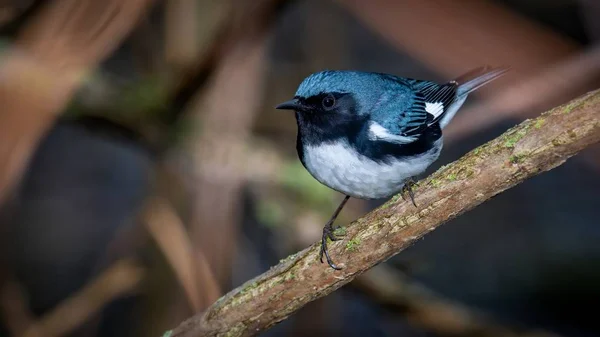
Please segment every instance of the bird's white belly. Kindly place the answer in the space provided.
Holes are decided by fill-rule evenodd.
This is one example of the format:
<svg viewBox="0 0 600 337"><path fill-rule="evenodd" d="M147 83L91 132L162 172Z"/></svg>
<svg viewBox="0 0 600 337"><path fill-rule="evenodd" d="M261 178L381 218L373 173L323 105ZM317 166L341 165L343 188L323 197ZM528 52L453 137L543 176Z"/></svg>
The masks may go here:
<svg viewBox="0 0 600 337"><path fill-rule="evenodd" d="M308 171L321 183L340 192L353 197L365 199L375 199L388 197L399 192L408 178L418 175L425 171L429 165L437 159L442 147L442 140L440 139L431 150L418 156L406 157L400 159L392 158L385 163L379 163L359 153L348 144L341 141L336 142L304 147L304 163Z"/></svg>

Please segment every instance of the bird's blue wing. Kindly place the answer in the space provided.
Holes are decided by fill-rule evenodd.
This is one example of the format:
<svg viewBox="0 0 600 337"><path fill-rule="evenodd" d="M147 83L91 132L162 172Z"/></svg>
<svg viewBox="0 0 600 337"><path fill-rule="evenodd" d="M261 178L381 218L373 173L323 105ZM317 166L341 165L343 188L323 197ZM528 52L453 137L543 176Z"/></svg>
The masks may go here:
<svg viewBox="0 0 600 337"><path fill-rule="evenodd" d="M370 132L371 138L395 143L404 144L416 141L428 126L428 121L432 121L432 116L426 110L426 102L427 86L414 80L402 78L386 74L380 74L381 78L384 82L383 89L378 95L375 106L372 107L371 113L372 121L370 127ZM426 90L421 90L421 87Z"/></svg>
<svg viewBox="0 0 600 337"><path fill-rule="evenodd" d="M373 121L370 127L371 138L395 143L404 144L412 142L418 139L428 127L438 121L452 104L455 99L458 86L456 82L449 82L445 84L439 84L429 81L402 78L391 75L382 75L386 81L385 89L379 98L377 106L373 108Z"/></svg>
<svg viewBox="0 0 600 337"><path fill-rule="evenodd" d="M458 83L454 81L449 82L445 84L438 84L430 81L414 80L409 80L415 91L421 94L424 100L426 113L430 115L427 124L430 125L435 123L444 116L445 113L455 100L457 93Z"/></svg>
<svg viewBox="0 0 600 337"><path fill-rule="evenodd" d="M385 74L379 74L380 83L376 86L378 90L370 91L377 94L368 100L364 99L361 101L371 101L376 103L368 107L370 112L369 137L371 140L375 140L398 144L407 144L416 141L427 127L427 122L430 118L425 109L425 102L423 94L413 88L412 84L405 79L391 75Z"/></svg>
<svg viewBox="0 0 600 337"><path fill-rule="evenodd" d="M428 115L425 108L426 107L424 97L418 92L413 92L410 106L400 113L398 121L399 131L401 135L409 137L418 138L427 126L427 122L430 117Z"/></svg>

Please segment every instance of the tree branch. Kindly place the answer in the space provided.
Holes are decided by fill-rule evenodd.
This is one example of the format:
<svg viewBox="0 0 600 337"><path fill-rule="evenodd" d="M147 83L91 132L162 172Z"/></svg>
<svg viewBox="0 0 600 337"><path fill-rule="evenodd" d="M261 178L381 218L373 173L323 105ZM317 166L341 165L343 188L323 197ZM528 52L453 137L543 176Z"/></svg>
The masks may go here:
<svg viewBox="0 0 600 337"><path fill-rule="evenodd" d="M600 90L596 90L559 107L553 109L532 120L527 120L495 139L470 152L452 164L443 167L429 177L421 181L415 191L418 208L396 196L386 203L348 226L344 240L332 243L329 248L337 263L344 268L337 272L318 261L319 243L285 259L265 273L251 280L224 296L204 312L187 320L166 335L175 336L249 336L254 335L283 320L308 303L332 292L351 281L359 274L397 254L442 224L475 207L496 195L538 174L559 166L582 149L600 141Z"/></svg>

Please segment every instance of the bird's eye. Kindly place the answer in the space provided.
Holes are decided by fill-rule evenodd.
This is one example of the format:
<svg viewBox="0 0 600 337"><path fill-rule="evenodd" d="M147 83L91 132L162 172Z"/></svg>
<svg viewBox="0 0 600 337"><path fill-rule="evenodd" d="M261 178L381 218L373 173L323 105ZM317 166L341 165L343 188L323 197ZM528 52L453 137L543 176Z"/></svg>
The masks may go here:
<svg viewBox="0 0 600 337"><path fill-rule="evenodd" d="M328 95L322 100L322 104L325 109L328 110L334 107L335 103L335 99L333 95Z"/></svg>

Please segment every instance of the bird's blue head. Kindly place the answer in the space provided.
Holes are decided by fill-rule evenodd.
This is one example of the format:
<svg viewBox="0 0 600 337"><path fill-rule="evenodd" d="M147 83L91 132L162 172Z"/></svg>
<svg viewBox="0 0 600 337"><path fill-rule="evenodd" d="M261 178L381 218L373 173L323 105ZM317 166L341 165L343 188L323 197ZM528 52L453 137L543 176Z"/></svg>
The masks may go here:
<svg viewBox="0 0 600 337"><path fill-rule="evenodd" d="M278 105L277 109L295 110L299 129L327 132L347 126L358 127L371 117L375 109L378 115L387 110L385 106L391 97L399 95L398 82L389 75L377 73L341 70L335 71L328 70L312 74L303 80L299 86L293 99Z"/></svg>
<svg viewBox="0 0 600 337"><path fill-rule="evenodd" d="M385 81L382 74L352 71L335 71L328 70L314 73L305 78L299 86L293 99L277 106L278 109L284 109L295 110L299 112L328 114L339 113L350 113L360 115L366 114L369 110L376 102L385 86L382 85Z"/></svg>
<svg viewBox="0 0 600 337"><path fill-rule="evenodd" d="M309 98L321 94L330 92L347 93L355 95L364 90L371 90L374 86L373 80L377 82L377 77L371 73L352 71L335 71L328 70L314 73L305 78L301 83L298 88L295 95L296 97Z"/></svg>
<svg viewBox="0 0 600 337"><path fill-rule="evenodd" d="M299 86L293 99L278 105L277 109L295 110L299 124L308 124L315 127L330 127L366 118L370 110L374 107L385 88L383 74L343 70L335 71L327 70L314 73L304 79Z"/></svg>

